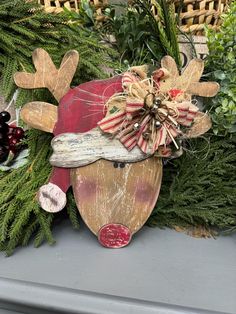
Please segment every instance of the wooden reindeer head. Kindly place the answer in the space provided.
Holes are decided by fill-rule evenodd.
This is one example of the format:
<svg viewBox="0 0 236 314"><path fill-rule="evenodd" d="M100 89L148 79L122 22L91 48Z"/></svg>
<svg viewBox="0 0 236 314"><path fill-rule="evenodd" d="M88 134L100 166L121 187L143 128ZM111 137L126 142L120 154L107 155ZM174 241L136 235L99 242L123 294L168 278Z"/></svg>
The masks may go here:
<svg viewBox="0 0 236 314"><path fill-rule="evenodd" d="M33 60L37 73L16 73L14 78L17 85L22 88L36 88L47 87L59 102L59 107L43 102L31 102L23 106L21 113L22 120L32 127L44 131L52 133L56 136L52 143L58 153L56 157L61 155L59 167L54 167L49 183L41 187L38 193L39 203L44 210L51 212L56 212L64 208L66 204L66 190L72 185L76 201L82 217L92 232L96 234L103 245L110 247L121 247L128 244L133 233L139 230L148 218L159 194L162 174L162 162L150 157L136 148L132 153L128 152L118 140L114 140L111 146L108 137L96 129L98 121L102 120L106 114L105 105L112 95L123 91L122 84L122 75L106 80L101 80L84 83L73 89L69 87L79 59L77 51L71 51L66 54L58 70L45 50L41 49L36 49L33 54ZM63 155L69 148L72 161L74 156L78 163L68 165ZM59 148L55 147L60 143L64 146L63 153ZM53 165L57 165L58 159L51 158ZM99 158L116 159L115 163ZM136 161L143 160L137 163L125 163L129 161ZM90 166L76 167L92 163Z"/></svg>
<svg viewBox="0 0 236 314"><path fill-rule="evenodd" d="M79 58L77 51L70 51L64 57L58 70L45 50L41 49L36 49L33 54L33 60L37 73L16 73L14 78L17 85L22 88L48 88L59 102L59 107L43 102L32 102L23 106L21 113L22 118L30 127L53 133L55 137L52 142L54 153L49 161L54 167L49 183L40 188L38 195L39 203L44 210L51 212L56 212L64 208L66 204L66 191L72 184L74 194L81 216L92 232L98 236L100 242L107 247L121 247L128 244L133 234L139 230L148 218L157 200L161 184L162 172L162 163L160 157L154 157L154 153L158 148L158 156L164 155L163 150L168 142L181 133L176 132L178 124L189 125L194 122L189 129L187 136L196 136L205 132L211 126L209 118L191 105L189 101L192 91L198 90L199 73L191 76L191 84L184 79L177 80L177 68L170 57L163 58L162 65L170 77L164 82L163 77L157 82L164 94L172 89L179 89L188 96L185 100L173 101L162 99L160 104L155 108L156 97L148 80L144 67L134 67L131 72L105 80L98 80L84 83L70 90L70 84L77 66ZM155 121L156 125L155 132L149 132L149 128ZM185 110L184 118L179 114L180 110ZM115 96L125 93L125 98ZM143 136L149 133L149 140ZM159 126L162 131L158 132Z"/></svg>

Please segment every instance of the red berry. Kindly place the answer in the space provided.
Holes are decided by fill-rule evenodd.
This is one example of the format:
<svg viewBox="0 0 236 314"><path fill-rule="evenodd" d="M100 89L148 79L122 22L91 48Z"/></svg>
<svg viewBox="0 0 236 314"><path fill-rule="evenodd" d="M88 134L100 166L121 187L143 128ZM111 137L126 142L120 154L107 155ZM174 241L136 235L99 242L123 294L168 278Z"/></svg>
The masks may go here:
<svg viewBox="0 0 236 314"><path fill-rule="evenodd" d="M9 140L9 144L10 148L15 147L19 142L19 140L17 138L13 137Z"/></svg>
<svg viewBox="0 0 236 314"><path fill-rule="evenodd" d="M7 136L9 142L13 137L14 139L14 135L13 134L9 134L9 132Z"/></svg>
<svg viewBox="0 0 236 314"><path fill-rule="evenodd" d="M15 127L11 126L9 126L8 133L9 134L13 134L14 132Z"/></svg>
<svg viewBox="0 0 236 314"><path fill-rule="evenodd" d="M13 131L14 136L18 139L22 139L24 136L24 130L22 128L18 127L16 127Z"/></svg>

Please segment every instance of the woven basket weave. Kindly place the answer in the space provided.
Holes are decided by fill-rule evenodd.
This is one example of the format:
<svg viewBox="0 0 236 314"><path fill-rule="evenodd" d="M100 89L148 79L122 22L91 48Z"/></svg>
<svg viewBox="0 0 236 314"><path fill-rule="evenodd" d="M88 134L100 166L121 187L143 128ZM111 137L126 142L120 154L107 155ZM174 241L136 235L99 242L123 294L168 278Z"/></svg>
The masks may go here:
<svg viewBox="0 0 236 314"><path fill-rule="evenodd" d="M221 20L220 16L227 10L229 3L233 0L173 0L175 5L175 10L180 16L181 25L180 28L183 32L188 33L195 35L203 35L204 31L204 26L207 25L213 29L218 30L221 24ZM49 13L59 13L63 11L63 6L70 10L74 10L78 12L79 8L79 0L38 0L39 3L44 6L46 11ZM96 19L101 22L106 18L103 14L103 8L107 6L108 0L92 0L89 2L93 3L96 9ZM154 15L158 13L153 8Z"/></svg>
<svg viewBox="0 0 236 314"><path fill-rule="evenodd" d="M222 22L220 17L222 13L226 11L231 0L174 0L176 13L178 12L180 15L181 26L180 27L181 30L186 33L190 33L194 35L203 35L204 31L204 26L207 25L211 28L218 30Z"/></svg>
<svg viewBox="0 0 236 314"><path fill-rule="evenodd" d="M44 6L46 12L51 13L58 13L62 12L64 7L68 9L69 10L75 10L77 13L79 10L79 0L38 0L38 3ZM99 22L100 21L104 20L103 9L107 4L107 0L91 0L93 1L88 1L90 2L95 6L96 10L96 18Z"/></svg>
<svg viewBox="0 0 236 314"><path fill-rule="evenodd" d="M70 10L74 10L78 11L78 1L72 0L38 0L39 4L43 5L45 9L46 12L51 13L59 13L63 11L63 7L65 7Z"/></svg>

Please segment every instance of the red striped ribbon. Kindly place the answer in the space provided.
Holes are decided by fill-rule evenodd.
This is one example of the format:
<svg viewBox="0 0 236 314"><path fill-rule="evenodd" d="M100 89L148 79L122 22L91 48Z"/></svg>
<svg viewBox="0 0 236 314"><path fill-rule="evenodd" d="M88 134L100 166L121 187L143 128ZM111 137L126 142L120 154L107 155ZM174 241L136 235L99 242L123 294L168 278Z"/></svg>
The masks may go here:
<svg viewBox="0 0 236 314"><path fill-rule="evenodd" d="M177 117L175 117L176 125L172 123L173 119L167 119L161 124L160 128L154 128L150 125L153 121L152 117L149 115L144 116L140 109L144 108L144 100L136 98L131 98L127 96L125 110L120 110L102 119L98 124L102 131L108 133L113 134L118 137L121 143L126 147L128 151L132 150L136 145L145 153L153 153L162 147L163 155L168 155L170 152L167 147L181 132L178 127L178 125L189 127L192 123L198 111L197 107L188 102L177 103L171 102L171 109L175 108L175 112L177 112ZM130 72L126 72L123 77L123 87L124 91L128 91L130 84L138 81L138 78ZM183 91L171 90L169 93L173 99ZM152 135L147 138L144 136L147 131ZM168 107L168 102L166 105L167 109L167 118L169 114ZM138 123L139 128L135 128L136 123Z"/></svg>

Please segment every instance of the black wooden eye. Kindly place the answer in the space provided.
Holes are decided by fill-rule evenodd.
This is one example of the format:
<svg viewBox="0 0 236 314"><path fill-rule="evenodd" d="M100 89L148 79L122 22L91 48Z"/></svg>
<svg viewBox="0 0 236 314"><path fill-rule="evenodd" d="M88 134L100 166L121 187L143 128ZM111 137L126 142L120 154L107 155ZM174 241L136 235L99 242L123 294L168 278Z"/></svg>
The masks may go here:
<svg viewBox="0 0 236 314"><path fill-rule="evenodd" d="M119 165L118 162L114 162L113 164L114 168L118 168Z"/></svg>
<svg viewBox="0 0 236 314"><path fill-rule="evenodd" d="M120 168L124 168L125 167L125 163L120 163Z"/></svg>

